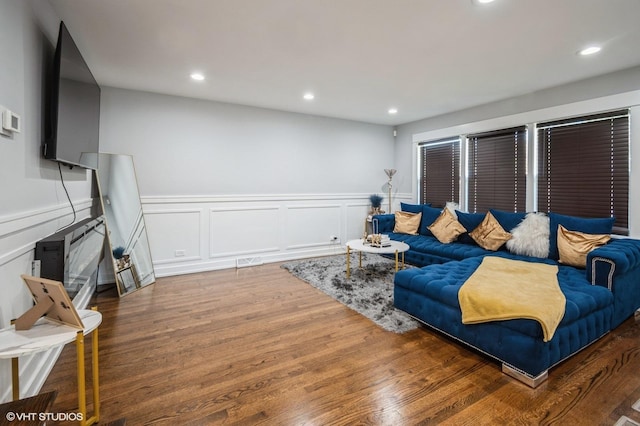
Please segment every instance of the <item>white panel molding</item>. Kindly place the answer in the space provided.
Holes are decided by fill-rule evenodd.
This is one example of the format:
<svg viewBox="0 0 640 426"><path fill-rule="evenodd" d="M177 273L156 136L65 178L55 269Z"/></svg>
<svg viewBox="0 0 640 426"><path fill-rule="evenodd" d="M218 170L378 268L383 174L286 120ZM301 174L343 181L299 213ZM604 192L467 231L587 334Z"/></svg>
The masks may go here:
<svg viewBox="0 0 640 426"><path fill-rule="evenodd" d="M179 263L185 263L203 260L203 256L190 256L186 257L180 257L173 259L163 259L156 261L152 261L156 265L169 265Z"/></svg>
<svg viewBox="0 0 640 426"><path fill-rule="evenodd" d="M55 220L61 219L72 214L72 210L68 203L64 203L56 206L52 206L40 209L23 212L8 216L0 217L0 239L11 234L17 234L23 232L28 229L36 227ZM93 203L93 199L86 199L77 201L73 204L77 214L84 212L92 207Z"/></svg>
<svg viewBox="0 0 640 426"><path fill-rule="evenodd" d="M36 241L24 245L16 249L4 254L0 256L0 267L5 265L17 259L22 256L31 252L35 249Z"/></svg>
<svg viewBox="0 0 640 426"><path fill-rule="evenodd" d="M155 274L159 277L201 272L238 267L238 260L250 259L263 263L268 263L328 255L344 254L346 241L351 238L359 238L363 231L364 221L369 210L369 193L342 194L268 194L181 196L142 196L143 210L148 217L155 215L190 213L200 213L198 241L189 240L188 245L201 247L201 256L154 259ZM275 229L252 240L246 220L260 221L267 217L265 224ZM398 193L393 195L393 205L399 208L400 202L415 202L411 193ZM221 218L228 229L239 229L237 236L231 232L221 234L216 232L217 218ZM175 247L155 247L155 251L171 252ZM337 235L339 243L329 242L329 235ZM150 234L149 239L151 244L162 239ZM178 230L181 225L177 220L175 226ZM234 212L239 216L235 223Z"/></svg>
<svg viewBox="0 0 640 426"><path fill-rule="evenodd" d="M305 201L338 200L346 200L363 199L368 201L369 194L245 194L238 194L234 195L219 195L175 196L141 196L142 204L191 204L195 203L199 204L214 203L245 203L265 201L270 202Z"/></svg>
<svg viewBox="0 0 640 426"><path fill-rule="evenodd" d="M29 264L33 260L36 243L41 239L55 232L60 226L56 222L61 220L66 228L72 216L72 210L67 202L59 205L23 212L13 215L0 217L0 247L11 247L8 251L0 254L0 268L12 271L18 270L15 280L19 280L19 273L30 273L29 269L24 271L24 266ZM63 348L59 347L44 352L21 358L19 363L21 391L21 396L30 396L38 393L56 362ZM85 199L73 202L76 212L76 221L82 220L93 207L93 199ZM2 387L0 397L2 401L10 401L11 387L9 383L6 387Z"/></svg>
<svg viewBox="0 0 640 426"><path fill-rule="evenodd" d="M203 252L203 246L202 241L205 237L203 234L203 228L204 212L202 208L174 208L174 207L165 209L157 207L145 209L143 205L144 215L149 217L156 216L192 214L197 215L197 224L199 240L196 245L198 247L197 251L197 255L181 257L157 258L152 257L153 264L161 266L166 265L181 264L206 260L202 254ZM151 234L148 224L149 220L145 220L145 226L148 234ZM149 245L153 244L152 237L149 235ZM178 227L181 225L177 223L174 225ZM152 246L151 247L152 255L154 251Z"/></svg>
<svg viewBox="0 0 640 426"><path fill-rule="evenodd" d="M216 230L216 214L229 213L255 213L252 223L268 223L260 216L264 216L268 213L277 214L281 208L277 205L255 205L238 207L234 204L230 205L232 206L211 208L209 210L210 215L209 220L209 239L210 243L209 250L209 258L215 258L245 256L252 257L252 255L278 251L278 230L275 231L274 241L265 241L265 235L262 235L259 242L255 235L251 235L251 226L246 224L248 218L235 218L239 222L231 224L226 224L236 229L246 229L233 238L236 245L241 238L246 241L239 241L248 245L255 241L253 248L222 251L215 251L215 247L220 247L220 244L213 244L217 237ZM279 222L276 217L276 222Z"/></svg>
<svg viewBox="0 0 640 426"><path fill-rule="evenodd" d="M260 211L279 210L279 206L269 205L258 205L257 206L237 207L233 206L227 207L223 207L211 208L208 210L212 213L225 212L232 212L255 211Z"/></svg>
<svg viewBox="0 0 640 426"><path fill-rule="evenodd" d="M310 204L305 202L304 204L298 205L289 204L285 206L286 231L287 242L285 248L287 250L296 250L314 248L326 246L330 242L328 239L329 234L342 234L342 223L344 215L340 214L344 204L330 203L318 203ZM306 212L315 213L320 210L332 210L336 212L337 228L335 232L327 229L326 235L327 239L318 239L312 230L317 231L318 225L322 220L311 220L303 227L292 231L292 212ZM291 242L291 231L299 232L299 234L306 235L307 238L300 238L297 240L307 240L303 242Z"/></svg>
<svg viewBox="0 0 640 426"><path fill-rule="evenodd" d="M170 214L191 213L195 213L202 214L202 209L159 209L145 209L144 212L145 215L161 215Z"/></svg>
<svg viewBox="0 0 640 426"><path fill-rule="evenodd" d="M207 255L200 257L185 257L154 259L155 274L159 277L232 268L236 268L239 260L250 259L262 263L278 262L320 256L344 254L347 239L348 219L359 215L351 210L361 209L364 216L368 212L369 194L272 194L142 197L143 211L148 215L202 212L200 243ZM258 226L258 238L251 239L251 227L246 225L249 220L262 221L265 216L268 227L274 228L263 234ZM222 218L225 229L247 229L244 235L240 230L236 236L231 231L220 234L216 232L217 218ZM319 229L304 225L306 219L299 216L308 214L311 222L320 223L324 228ZM341 243L329 242L329 235L336 235ZM155 251L170 252L171 247L155 247ZM149 242L163 241L150 233ZM198 242L191 240L189 246L195 246ZM239 216L235 223L234 212ZM290 239L291 235L295 235L295 240Z"/></svg>
<svg viewBox="0 0 640 426"><path fill-rule="evenodd" d="M232 251L223 252L215 253L211 253L210 256L212 258L239 257L238 256L248 257L259 254L274 252L279 251L279 247L275 246L274 247L262 248Z"/></svg>

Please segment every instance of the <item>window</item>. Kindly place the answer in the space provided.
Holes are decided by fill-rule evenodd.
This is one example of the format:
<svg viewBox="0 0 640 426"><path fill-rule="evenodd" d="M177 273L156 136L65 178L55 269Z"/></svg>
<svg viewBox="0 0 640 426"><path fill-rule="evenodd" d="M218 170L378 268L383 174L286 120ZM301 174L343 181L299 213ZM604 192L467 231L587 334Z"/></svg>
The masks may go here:
<svg viewBox="0 0 640 426"><path fill-rule="evenodd" d="M610 113L539 124L537 128L538 144L538 210L543 211L585 217L616 217L613 233L628 235L629 143L629 111L625 110Z"/></svg>
<svg viewBox="0 0 640 426"><path fill-rule="evenodd" d="M419 180L419 195L420 203L430 203L434 206L439 207L444 207L447 201L459 202L460 158L460 139L456 138L425 143L419 146L419 169L420 173Z"/></svg>
<svg viewBox="0 0 640 426"><path fill-rule="evenodd" d="M519 127L468 136L468 167L467 182L468 212L485 212L492 208L512 212L524 212L526 208L526 127Z"/></svg>

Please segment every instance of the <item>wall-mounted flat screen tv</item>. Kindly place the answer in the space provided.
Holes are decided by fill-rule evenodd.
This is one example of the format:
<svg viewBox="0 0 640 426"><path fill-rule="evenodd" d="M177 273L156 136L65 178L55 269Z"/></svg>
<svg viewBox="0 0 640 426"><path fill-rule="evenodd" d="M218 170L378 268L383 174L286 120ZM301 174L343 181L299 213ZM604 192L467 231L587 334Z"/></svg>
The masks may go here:
<svg viewBox="0 0 640 426"><path fill-rule="evenodd" d="M97 169L99 146L100 88L65 25L61 22L52 70L50 84L49 104L45 116L45 138L43 146L44 158L54 160L70 166L79 166L90 169Z"/></svg>

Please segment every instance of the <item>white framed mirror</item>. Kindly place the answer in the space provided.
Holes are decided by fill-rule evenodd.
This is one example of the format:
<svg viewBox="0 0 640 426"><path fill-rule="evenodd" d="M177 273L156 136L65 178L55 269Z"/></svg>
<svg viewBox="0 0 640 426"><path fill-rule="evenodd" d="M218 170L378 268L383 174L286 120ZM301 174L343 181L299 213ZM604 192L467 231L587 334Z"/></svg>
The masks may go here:
<svg viewBox="0 0 640 426"><path fill-rule="evenodd" d="M132 156L119 154L100 153L97 174L101 205L106 220L107 238L112 260L113 274L118 292L121 297L155 282L155 277L151 255Z"/></svg>

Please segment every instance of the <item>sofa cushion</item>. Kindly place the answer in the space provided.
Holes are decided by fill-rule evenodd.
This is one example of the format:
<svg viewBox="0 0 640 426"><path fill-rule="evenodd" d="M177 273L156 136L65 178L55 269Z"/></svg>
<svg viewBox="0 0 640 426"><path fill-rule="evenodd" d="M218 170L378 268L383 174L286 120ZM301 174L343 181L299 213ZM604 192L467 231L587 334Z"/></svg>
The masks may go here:
<svg viewBox="0 0 640 426"><path fill-rule="evenodd" d="M463 244L458 242L453 242L449 244L442 244L434 237L429 237L420 235L416 236L405 234L390 233L389 235L392 240L404 242L410 246L410 252L406 254L414 253L437 256L439 258L443 259L442 263L446 260L460 260L471 257L482 256L489 254L490 252L476 245Z"/></svg>
<svg viewBox="0 0 640 426"><path fill-rule="evenodd" d="M406 212L415 213L422 213L422 211L425 206L430 207L431 205L430 203L420 204L412 204L401 202L401 210Z"/></svg>
<svg viewBox="0 0 640 426"><path fill-rule="evenodd" d="M427 227L431 226L440 215L442 211L442 209L432 207L428 205L424 205L422 209L422 218L419 233L422 235L430 236L434 236L432 232Z"/></svg>
<svg viewBox="0 0 640 426"><path fill-rule="evenodd" d="M395 211L395 220L394 233L402 233L414 235L417 235L421 220L422 214L420 213L414 213L399 211Z"/></svg>
<svg viewBox="0 0 640 426"><path fill-rule="evenodd" d="M428 227L428 228L439 241L444 244L450 243L456 240L461 233L466 232L466 230L457 220L450 210L445 207L440 215L432 225Z"/></svg>
<svg viewBox="0 0 640 426"><path fill-rule="evenodd" d="M564 264L581 268L586 268L586 260L588 253L598 247L605 245L611 238L609 234L588 234L575 231L569 231L561 225L558 226L557 242L559 254L559 261Z"/></svg>
<svg viewBox="0 0 640 426"><path fill-rule="evenodd" d="M458 211L456 211L457 217L459 222L464 226L467 231L459 236L458 239L459 242L470 244L476 244L476 242L469 236L469 232L473 231L484 219L486 215L485 213L469 213Z"/></svg>
<svg viewBox="0 0 640 426"><path fill-rule="evenodd" d="M498 221L494 217L491 212L488 212L479 226L469 233L469 235L478 245L487 250L496 251L506 242L511 238L511 234L505 231Z"/></svg>
<svg viewBox="0 0 640 426"><path fill-rule="evenodd" d="M583 218L558 214L551 212L549 213L550 223L550 238L549 258L558 260L559 256L557 244L557 236L558 226L561 225L571 231L576 231L588 234L611 234L615 218Z"/></svg>
<svg viewBox="0 0 640 426"><path fill-rule="evenodd" d="M415 293L421 294L433 300L446 305L459 311L458 290L482 262L482 257L475 257L456 262L452 262L400 271L396 275L394 281L396 286L405 287ZM584 272L572 267L560 265L558 271L558 281L561 289L566 299L565 313L560 326L572 323L606 307L613 303L613 296L611 292L602 287L590 285L584 276ZM530 336L542 338L542 327L535 321L526 319L518 320L499 321L503 326ZM555 262L545 259L536 259L541 263L553 264ZM517 260L532 261L532 258L520 257Z"/></svg>
<svg viewBox="0 0 640 426"><path fill-rule="evenodd" d="M490 211L506 232L510 232L517 226L519 225L526 216L526 212L507 212L494 209L490 209Z"/></svg>
<svg viewBox="0 0 640 426"><path fill-rule="evenodd" d="M542 258L547 258L549 251L549 218L544 213L531 213L527 214L520 224L511 230L512 238L506 244L507 249L512 253Z"/></svg>

